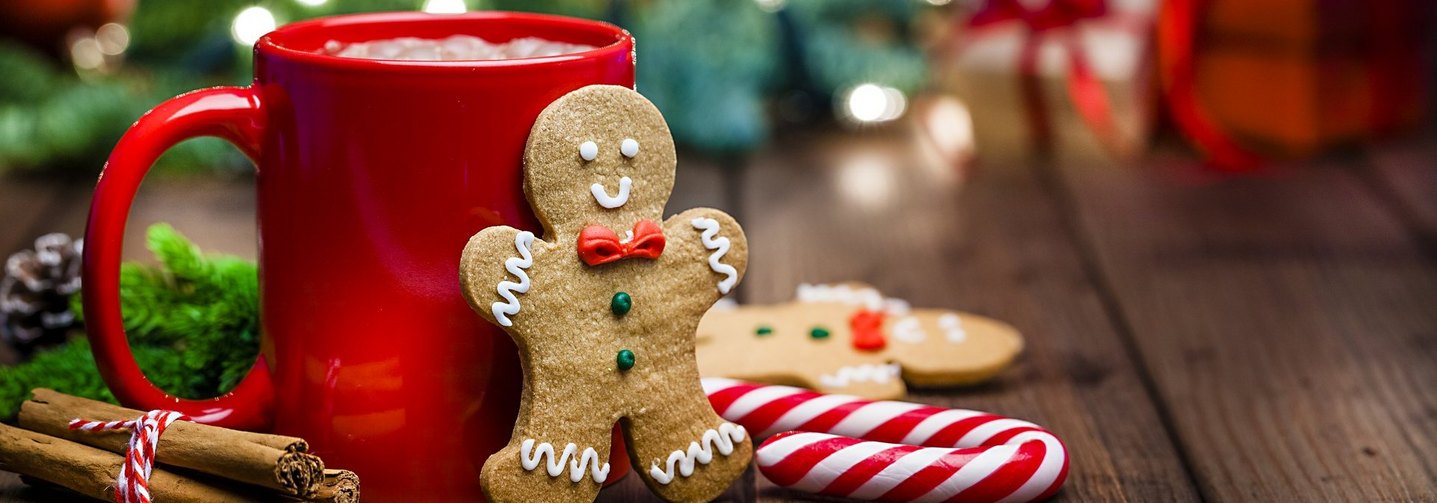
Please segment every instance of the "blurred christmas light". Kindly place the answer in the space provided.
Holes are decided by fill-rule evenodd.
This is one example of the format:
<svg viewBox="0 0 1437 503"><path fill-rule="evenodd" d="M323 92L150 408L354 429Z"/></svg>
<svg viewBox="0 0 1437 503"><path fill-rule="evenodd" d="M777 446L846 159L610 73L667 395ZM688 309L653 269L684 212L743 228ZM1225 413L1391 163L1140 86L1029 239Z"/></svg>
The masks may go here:
<svg viewBox="0 0 1437 503"><path fill-rule="evenodd" d="M923 121L934 147L946 158L955 159L961 158L971 153L974 147L974 142L972 118L966 104L954 97L943 97L934 101L927 111Z"/></svg>
<svg viewBox="0 0 1437 503"><path fill-rule="evenodd" d="M871 123L891 121L901 116L905 112L907 105L907 100L903 93L895 88L869 83L864 83L851 89L843 99L843 107L842 111L849 120L859 123Z"/></svg>
<svg viewBox="0 0 1437 503"><path fill-rule="evenodd" d="M130 41L130 36L128 30L122 25L115 23L108 23L99 27L95 34L95 38L98 44L99 49L104 55L113 56L119 55L125 51Z"/></svg>
<svg viewBox="0 0 1437 503"><path fill-rule="evenodd" d="M268 9L258 6L252 6L241 11L234 19L232 26L232 35L237 42L246 45L252 45L261 37L276 28L277 24L275 17Z"/></svg>
<svg viewBox="0 0 1437 503"><path fill-rule="evenodd" d="M859 150L847 153L839 168L837 179L839 191L847 202L851 202L863 208L874 208L883 206L892 200L895 186L895 171L891 164L891 159L880 152Z"/></svg>
<svg viewBox="0 0 1437 503"><path fill-rule="evenodd" d="M762 10L770 13L777 12L783 9L788 1L784 0L754 0L755 4Z"/></svg>
<svg viewBox="0 0 1437 503"><path fill-rule="evenodd" d="M426 0L422 8L423 12L437 14L458 14L466 12L467 8L463 0Z"/></svg>
<svg viewBox="0 0 1437 503"><path fill-rule="evenodd" d="M99 70L104 64L104 54L102 53L100 45L94 37L80 37L72 42L70 48L70 54L72 62L77 69L84 71Z"/></svg>
<svg viewBox="0 0 1437 503"><path fill-rule="evenodd" d="M297 2L306 6L314 7L321 6L327 3L328 0L296 0Z"/></svg>
<svg viewBox="0 0 1437 503"><path fill-rule="evenodd" d="M934 6L941 6L949 4L953 0L926 0L927 3Z"/></svg>

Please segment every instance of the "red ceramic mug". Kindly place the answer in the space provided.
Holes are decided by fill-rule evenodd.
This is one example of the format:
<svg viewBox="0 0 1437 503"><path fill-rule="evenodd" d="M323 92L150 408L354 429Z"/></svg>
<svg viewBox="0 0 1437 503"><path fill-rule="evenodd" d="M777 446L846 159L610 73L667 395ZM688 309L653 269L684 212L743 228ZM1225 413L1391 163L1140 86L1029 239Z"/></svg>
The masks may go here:
<svg viewBox="0 0 1437 503"><path fill-rule="evenodd" d="M634 85L633 39L623 30L597 21L505 12L449 15L386 13L335 17L286 25L257 41L252 85L195 91L164 102L136 122L117 144L96 186L84 247L84 306L90 339L101 374L119 400L134 408L179 410L200 422L304 437L329 465L359 472L366 500L472 500L480 497L478 474L486 457L505 445L513 427L521 383L516 350L507 335L471 312L459 289L458 260L467 238L486 226L503 225L539 230L521 190L521 160L527 134L539 112L560 95L590 84ZM120 251L128 211L139 183L156 157L181 140L206 134L227 139L251 158L257 166L262 335L261 356L248 376L229 394L208 400L184 400L165 393L147 380L129 352L118 303ZM496 42L528 36L598 47L585 52L549 57L490 61L397 61L342 58L319 52L327 41L346 43L402 37L441 38L466 33ZM620 448L613 466L627 465Z"/></svg>

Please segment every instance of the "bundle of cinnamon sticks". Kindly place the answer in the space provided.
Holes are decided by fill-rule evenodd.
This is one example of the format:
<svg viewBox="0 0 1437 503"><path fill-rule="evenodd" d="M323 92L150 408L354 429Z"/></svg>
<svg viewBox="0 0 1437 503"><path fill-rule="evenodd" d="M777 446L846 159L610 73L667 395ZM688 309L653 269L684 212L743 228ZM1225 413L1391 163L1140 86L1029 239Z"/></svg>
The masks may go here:
<svg viewBox="0 0 1437 503"><path fill-rule="evenodd" d="M161 435L155 453L156 464L149 482L149 491L157 503L267 501L290 500L350 503L359 501L359 479L353 472L326 469L321 458L309 453L307 443L299 438L239 431L182 421L174 423ZM142 416L143 412L36 388L31 399L22 405L18 428L0 424L0 469L17 472L27 480L38 480L57 485L103 500L113 500L115 479L122 466L130 432L86 432L69 430L68 423L75 418L98 421L129 420Z"/></svg>

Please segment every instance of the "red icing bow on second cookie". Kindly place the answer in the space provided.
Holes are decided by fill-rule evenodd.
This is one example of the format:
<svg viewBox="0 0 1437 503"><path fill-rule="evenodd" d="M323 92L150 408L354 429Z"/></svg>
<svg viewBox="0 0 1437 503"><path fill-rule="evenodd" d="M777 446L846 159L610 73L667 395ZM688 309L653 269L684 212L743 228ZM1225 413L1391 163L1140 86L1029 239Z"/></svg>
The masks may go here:
<svg viewBox="0 0 1437 503"><path fill-rule="evenodd" d="M588 225L580 232L577 245L580 258L588 265L595 266L633 257L656 259L662 254L666 243L662 228L651 220L640 220L634 225L631 237L622 241L615 232L602 225Z"/></svg>

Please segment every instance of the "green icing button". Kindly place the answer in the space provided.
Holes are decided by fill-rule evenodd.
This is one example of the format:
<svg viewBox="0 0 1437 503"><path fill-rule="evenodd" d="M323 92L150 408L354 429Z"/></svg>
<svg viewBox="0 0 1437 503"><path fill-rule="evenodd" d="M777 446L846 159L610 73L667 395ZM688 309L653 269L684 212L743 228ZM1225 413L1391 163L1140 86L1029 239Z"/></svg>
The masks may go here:
<svg viewBox="0 0 1437 503"><path fill-rule="evenodd" d="M770 335L774 332L771 326L763 325L756 328L756 336L766 336Z"/></svg>
<svg viewBox="0 0 1437 503"><path fill-rule="evenodd" d="M630 295L625 292L619 292L614 294L611 300L611 310L615 316L623 316L631 310L632 306L632 299Z"/></svg>
<svg viewBox="0 0 1437 503"><path fill-rule="evenodd" d="M813 327L810 332L810 337L816 339L825 339L830 336L830 332L826 328L820 327Z"/></svg>
<svg viewBox="0 0 1437 503"><path fill-rule="evenodd" d="M621 349L617 355L617 363L619 370L626 371L632 368L636 362L636 358L634 353L627 349Z"/></svg>

